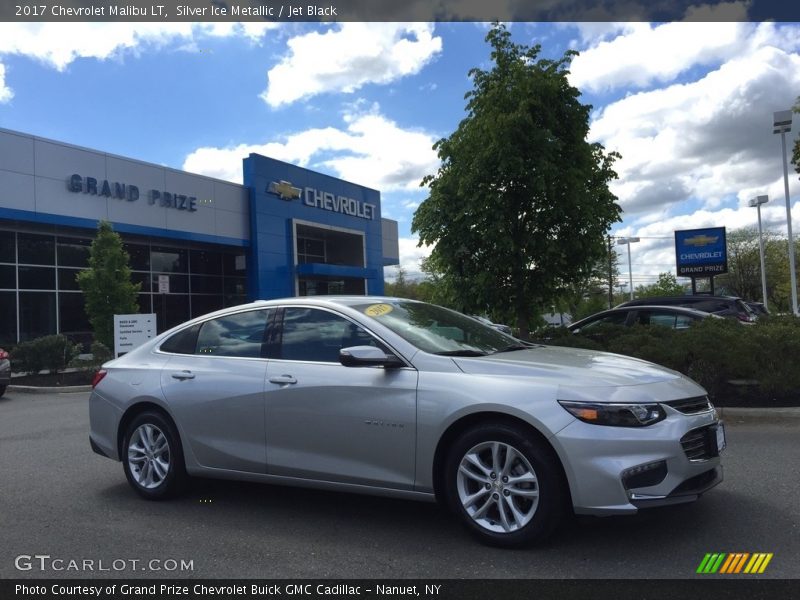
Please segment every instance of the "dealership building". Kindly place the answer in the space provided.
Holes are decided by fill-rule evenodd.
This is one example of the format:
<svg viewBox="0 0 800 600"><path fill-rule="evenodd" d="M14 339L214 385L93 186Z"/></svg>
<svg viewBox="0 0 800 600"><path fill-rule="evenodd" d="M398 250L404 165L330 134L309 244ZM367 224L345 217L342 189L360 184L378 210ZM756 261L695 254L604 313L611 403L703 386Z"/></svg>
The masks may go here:
<svg viewBox="0 0 800 600"><path fill-rule="evenodd" d="M378 191L256 154L243 157L243 185L233 183L0 128L0 315L0 345L61 332L84 342L91 331L75 276L88 265L89 250L99 219L108 220L124 240L135 282L140 282L139 312L156 314L159 331L206 312L256 299L332 294L383 294L383 267L399 263L397 222L381 218L381 199Z"/></svg>

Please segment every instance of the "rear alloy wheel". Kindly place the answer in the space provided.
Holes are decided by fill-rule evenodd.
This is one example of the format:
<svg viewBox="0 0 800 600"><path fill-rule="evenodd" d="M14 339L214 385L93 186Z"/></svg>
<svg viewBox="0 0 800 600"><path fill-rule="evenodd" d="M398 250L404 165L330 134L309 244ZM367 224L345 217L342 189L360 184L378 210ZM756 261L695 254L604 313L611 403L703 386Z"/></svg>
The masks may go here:
<svg viewBox="0 0 800 600"><path fill-rule="evenodd" d="M146 412L136 417L129 425L123 444L123 465L126 476L132 487L141 495L149 499L161 499L176 495L183 491L187 478L180 442L172 424L161 414L154 412Z"/></svg>
<svg viewBox="0 0 800 600"><path fill-rule="evenodd" d="M470 430L460 437L453 447L447 461L445 481L447 499L451 510L457 514L472 533L484 542L493 545L511 547L542 540L554 530L562 515L564 495L558 472L547 449L514 426L500 424L483 426Z"/></svg>

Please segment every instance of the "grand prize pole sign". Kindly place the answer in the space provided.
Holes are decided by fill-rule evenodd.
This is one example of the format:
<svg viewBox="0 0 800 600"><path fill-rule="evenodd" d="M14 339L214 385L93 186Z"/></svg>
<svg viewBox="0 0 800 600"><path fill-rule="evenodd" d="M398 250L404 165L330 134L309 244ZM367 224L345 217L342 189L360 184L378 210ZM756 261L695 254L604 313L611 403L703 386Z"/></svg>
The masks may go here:
<svg viewBox="0 0 800 600"><path fill-rule="evenodd" d="M713 277L728 272L727 258L726 231L725 227L675 231L675 243L677 274L679 276L692 278L693 293L695 289L695 279L709 277L711 282L711 289L713 294Z"/></svg>

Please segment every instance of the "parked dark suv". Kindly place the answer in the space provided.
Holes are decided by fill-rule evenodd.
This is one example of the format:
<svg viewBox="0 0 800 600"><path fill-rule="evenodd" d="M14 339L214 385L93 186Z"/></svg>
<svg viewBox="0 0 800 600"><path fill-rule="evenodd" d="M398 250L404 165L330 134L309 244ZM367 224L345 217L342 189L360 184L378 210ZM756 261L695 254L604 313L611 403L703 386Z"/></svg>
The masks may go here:
<svg viewBox="0 0 800 600"><path fill-rule="evenodd" d="M730 296L692 295L680 296L650 297L630 301L620 304L620 307L645 305L676 306L681 306L718 315L723 317L735 319L747 323L755 322L757 315L741 298Z"/></svg>

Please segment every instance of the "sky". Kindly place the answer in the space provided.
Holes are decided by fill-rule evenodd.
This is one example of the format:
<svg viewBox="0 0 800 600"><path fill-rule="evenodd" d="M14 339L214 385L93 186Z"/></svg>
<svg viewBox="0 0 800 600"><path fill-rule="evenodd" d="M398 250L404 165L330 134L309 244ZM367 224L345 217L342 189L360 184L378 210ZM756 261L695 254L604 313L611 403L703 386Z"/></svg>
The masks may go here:
<svg viewBox="0 0 800 600"><path fill-rule="evenodd" d="M429 248L419 247L410 227L414 211L428 195L419 182L439 166L433 143L451 134L465 115L464 94L472 88L469 69L491 67L484 23L279 23L0 23L0 127L241 183L243 158L253 151L382 191L382 216L399 221L401 264L413 278ZM541 46L541 57L560 58L567 49L579 51L571 65L570 83L580 90L583 103L592 105L590 138L623 155L615 166L620 178L610 186L624 212L611 234L641 238L631 246L634 285L653 283L660 272L675 273L674 230L708 227L754 227L758 217L746 201L764 193L771 199L761 210L765 229L786 235L786 218L780 136L772 133L773 111L791 109L800 94L800 24L671 22L667 23L509 23L514 42ZM789 165L794 231L800 234L800 179ZM795 115L788 148L800 132L800 114ZM627 252L620 258L620 270L627 275Z"/></svg>

